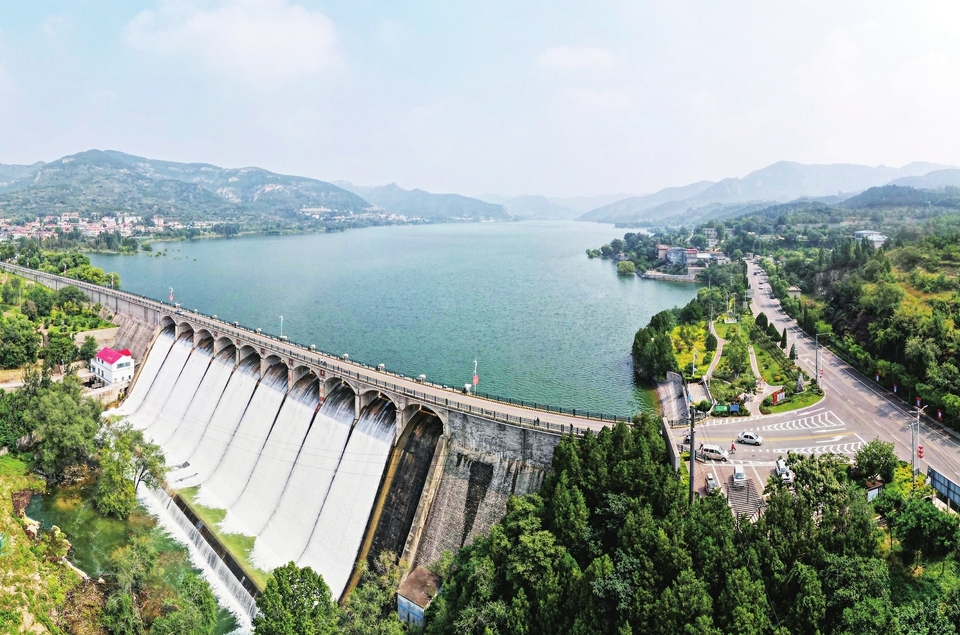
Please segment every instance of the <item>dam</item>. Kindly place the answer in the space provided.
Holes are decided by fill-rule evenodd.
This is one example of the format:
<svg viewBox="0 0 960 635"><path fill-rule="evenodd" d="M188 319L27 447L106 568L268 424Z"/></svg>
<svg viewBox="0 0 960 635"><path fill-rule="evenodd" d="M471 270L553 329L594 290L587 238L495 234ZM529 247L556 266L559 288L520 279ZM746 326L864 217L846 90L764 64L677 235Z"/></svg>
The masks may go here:
<svg viewBox="0 0 960 635"><path fill-rule="evenodd" d="M163 505L197 541L202 528L170 500L177 491L196 487L196 503L226 512L217 530L255 538L251 558L257 568L268 571L291 560L320 572L335 596L342 597L354 585L355 564L389 549L412 565L433 563L444 550L456 551L503 517L508 497L536 491L551 465L552 453L562 434L579 434L611 423L577 414L490 400L337 357L157 301L0 262L0 267L51 287L77 286L121 325L117 343L133 350L139 366L125 400L116 411L163 448L170 468ZM247 580L232 581L233 592L248 612L254 609Z"/></svg>

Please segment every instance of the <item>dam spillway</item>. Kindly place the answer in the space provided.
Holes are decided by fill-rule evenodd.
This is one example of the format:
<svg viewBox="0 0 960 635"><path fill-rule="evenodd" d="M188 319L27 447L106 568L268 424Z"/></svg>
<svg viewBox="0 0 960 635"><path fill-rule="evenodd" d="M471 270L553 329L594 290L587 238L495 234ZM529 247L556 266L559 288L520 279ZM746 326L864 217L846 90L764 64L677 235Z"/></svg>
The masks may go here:
<svg viewBox="0 0 960 635"><path fill-rule="evenodd" d="M548 453L558 437L549 434L545 448L535 451L528 447L528 431L491 424L482 419L439 413L377 390L362 390L342 378L302 368L293 370L287 359L170 324L160 329L140 367L130 394L117 411L164 448L170 469L166 485L175 491L196 487L195 502L207 507L226 511L217 528L223 534L238 534L255 538L249 561L264 572L290 561L320 571L335 597L348 588L358 560L388 550L422 565L431 561L445 548L456 550L502 516L508 495L535 491L548 464ZM517 473L525 458L537 460L518 484ZM500 465L513 462L517 469Z"/></svg>

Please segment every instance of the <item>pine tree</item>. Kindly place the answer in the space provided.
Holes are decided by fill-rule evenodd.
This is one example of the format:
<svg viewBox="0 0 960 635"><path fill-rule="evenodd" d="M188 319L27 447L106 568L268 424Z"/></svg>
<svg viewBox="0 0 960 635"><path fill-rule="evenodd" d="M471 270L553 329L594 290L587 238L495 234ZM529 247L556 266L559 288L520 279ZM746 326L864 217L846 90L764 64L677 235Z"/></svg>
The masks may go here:
<svg viewBox="0 0 960 635"><path fill-rule="evenodd" d="M787 331L786 326L783 331L782 336L780 342L780 348L782 349L786 349L787 345Z"/></svg>
<svg viewBox="0 0 960 635"><path fill-rule="evenodd" d="M797 359L797 355L795 343L791 345L791 346L789 354L789 359L794 361Z"/></svg>

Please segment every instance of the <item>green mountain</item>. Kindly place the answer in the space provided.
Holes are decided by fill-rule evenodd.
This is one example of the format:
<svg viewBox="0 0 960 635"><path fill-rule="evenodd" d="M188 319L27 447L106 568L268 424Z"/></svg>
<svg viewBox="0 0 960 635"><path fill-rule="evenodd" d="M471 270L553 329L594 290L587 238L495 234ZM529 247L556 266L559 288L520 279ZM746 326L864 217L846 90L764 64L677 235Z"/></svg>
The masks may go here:
<svg viewBox="0 0 960 635"><path fill-rule="evenodd" d="M408 217L417 217L432 220L508 220L512 216L503 206L456 194L435 194L418 189L404 190L394 183L382 186L360 186L338 181L339 185L353 192L387 212Z"/></svg>
<svg viewBox="0 0 960 635"><path fill-rule="evenodd" d="M319 180L277 174L255 167L227 169L207 164L190 164L153 160L113 151L90 150L51 162L24 166L0 165L0 215L9 219L31 219L38 216L77 212L83 215L120 213L148 217L157 214L169 220L260 220L272 218L293 218L304 212L312 214L358 214L370 209L370 204L352 192Z"/></svg>

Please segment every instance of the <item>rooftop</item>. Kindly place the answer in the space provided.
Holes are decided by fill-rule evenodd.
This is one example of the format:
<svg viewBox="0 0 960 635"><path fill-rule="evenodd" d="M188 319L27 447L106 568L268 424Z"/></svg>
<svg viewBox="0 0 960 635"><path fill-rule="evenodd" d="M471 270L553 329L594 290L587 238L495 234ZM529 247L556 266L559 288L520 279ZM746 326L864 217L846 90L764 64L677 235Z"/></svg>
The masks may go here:
<svg viewBox="0 0 960 635"><path fill-rule="evenodd" d="M112 365L124 357L132 357L132 353L127 349L115 350L109 347L105 347L97 354L96 358L108 364Z"/></svg>
<svg viewBox="0 0 960 635"><path fill-rule="evenodd" d="M439 579L423 566L418 566L411 572L400 586L398 590L398 594L409 600L418 606L426 608L437 592L439 583Z"/></svg>

